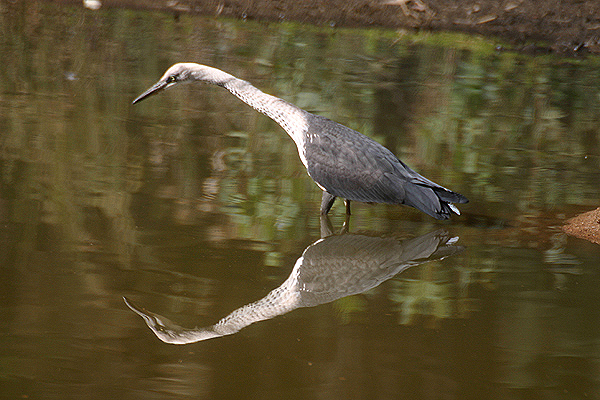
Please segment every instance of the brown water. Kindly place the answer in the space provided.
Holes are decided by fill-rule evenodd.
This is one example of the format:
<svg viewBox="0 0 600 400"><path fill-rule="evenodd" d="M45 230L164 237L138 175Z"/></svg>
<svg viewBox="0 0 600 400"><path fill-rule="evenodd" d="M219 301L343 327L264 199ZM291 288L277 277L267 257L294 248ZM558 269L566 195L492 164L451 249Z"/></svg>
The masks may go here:
<svg viewBox="0 0 600 400"><path fill-rule="evenodd" d="M0 397L59 399L233 398L238 399L555 399L600 398L600 246L566 236L558 229L567 217L600 206L600 59L534 58L495 50L495 44L479 38L448 35L409 35L386 31L321 29L291 24L266 25L234 21L112 9L89 10L29 1L0 4ZM441 223L408 207L354 204L348 235L320 240L319 190L306 175L293 143L277 125L219 88L199 85L177 88L132 107L131 100L156 81L171 63L192 60L221 68L274 95L359 130L386 145L421 174L470 198L461 216ZM342 227L344 206L335 204L330 219L336 232ZM158 341L150 326L165 340L202 341L178 346Z"/></svg>

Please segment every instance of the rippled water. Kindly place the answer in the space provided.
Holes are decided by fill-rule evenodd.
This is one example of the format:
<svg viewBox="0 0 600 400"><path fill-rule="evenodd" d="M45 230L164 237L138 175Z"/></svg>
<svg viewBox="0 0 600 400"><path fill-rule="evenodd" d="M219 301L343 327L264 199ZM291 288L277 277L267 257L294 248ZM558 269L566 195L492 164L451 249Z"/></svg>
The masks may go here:
<svg viewBox="0 0 600 400"><path fill-rule="evenodd" d="M600 253L598 245L566 236L559 228L567 218L600 205L600 59L532 57L496 50L496 43L473 37L423 34L413 35L381 30L343 30L288 24L264 24L116 9L87 10L32 1L3 3L0 7L0 253L0 397L5 398L310 398L421 399L600 398ZM307 176L291 139L274 123L218 87L184 86L131 107L132 99L156 81L167 67L178 61L195 61L221 68L274 95L363 132L387 146L421 174L470 198L460 217L442 223L407 207L354 203L347 235L328 236L327 222L319 219L320 191ZM342 203L331 210L331 229L337 233L345 222ZM195 343L170 346L163 341Z"/></svg>

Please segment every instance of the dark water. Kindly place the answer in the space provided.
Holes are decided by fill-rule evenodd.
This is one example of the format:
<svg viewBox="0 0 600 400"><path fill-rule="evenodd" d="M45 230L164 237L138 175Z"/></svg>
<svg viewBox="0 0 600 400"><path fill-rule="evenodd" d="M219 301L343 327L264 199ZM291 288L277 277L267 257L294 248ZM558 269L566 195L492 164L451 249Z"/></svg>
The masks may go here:
<svg viewBox="0 0 600 400"><path fill-rule="evenodd" d="M115 9L87 10L32 1L0 3L0 397L5 398L47 398L424 399L563 399L600 398L600 246L564 235L559 228L567 217L600 206L600 58L561 59L550 56L533 57L495 50L496 43L473 37L401 33L379 30L345 30L186 17L175 20L168 14ZM277 125L219 88L199 85L178 88L132 107L131 100L156 81L167 67L178 61L195 61L221 68L299 106L345 124L375 138L424 175L471 198L460 217L441 223L408 207L354 204L348 235L321 240L320 191L306 175L293 143ZM337 203L330 214L335 232L344 223L344 207ZM204 341L179 346L162 343L148 326L166 341ZM148 322L128 308L122 297Z"/></svg>

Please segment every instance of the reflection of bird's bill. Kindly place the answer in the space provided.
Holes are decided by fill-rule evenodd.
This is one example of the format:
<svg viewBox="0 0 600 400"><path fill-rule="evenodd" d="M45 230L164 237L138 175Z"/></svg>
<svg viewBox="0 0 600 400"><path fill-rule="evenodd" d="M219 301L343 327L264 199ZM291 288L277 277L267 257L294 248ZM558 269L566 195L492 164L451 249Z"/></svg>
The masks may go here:
<svg viewBox="0 0 600 400"><path fill-rule="evenodd" d="M161 80L154 85L139 96L135 99L133 100L132 104L135 104L167 88L170 85L166 82L167 81Z"/></svg>
<svg viewBox="0 0 600 400"><path fill-rule="evenodd" d="M301 307L312 307L372 289L410 267L414 267L425 262L442 259L462 251L465 247L453 245L459 237L449 237L447 232L441 229L410 239L402 240L355 234L332 235L318 240L306 248L296 263L288 278L278 287L259 300L240 307L213 325L191 329L181 327L163 316L148 311L131 303L128 299L123 298L127 307L140 316L159 340L171 344L186 344L223 336L234 334L248 325L284 314Z"/></svg>
<svg viewBox="0 0 600 400"><path fill-rule="evenodd" d="M126 297L123 297L123 299L128 308L130 309L137 314L143 317L144 313L144 310L130 302Z"/></svg>
<svg viewBox="0 0 600 400"><path fill-rule="evenodd" d="M155 326L160 323L161 319L164 319L164 317L158 318L151 313L144 309L135 305L129 300L123 296L123 299L128 308L137 314L144 319L149 326Z"/></svg>

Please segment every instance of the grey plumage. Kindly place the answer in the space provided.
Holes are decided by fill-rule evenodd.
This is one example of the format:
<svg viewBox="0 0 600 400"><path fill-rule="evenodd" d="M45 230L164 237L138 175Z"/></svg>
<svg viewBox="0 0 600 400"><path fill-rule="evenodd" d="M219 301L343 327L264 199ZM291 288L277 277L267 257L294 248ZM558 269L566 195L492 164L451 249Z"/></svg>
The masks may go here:
<svg viewBox="0 0 600 400"><path fill-rule="evenodd" d="M332 196L354 201L409 205L418 209L437 219L447 219L452 211L458 213L456 208L451 208L450 203L465 203L469 201L463 196L449 190L421 176L401 161L389 150L373 140L353 130L331 120L311 114L309 119L306 147L307 170L310 176ZM313 131L327 134L312 134Z"/></svg>
<svg viewBox="0 0 600 400"><path fill-rule="evenodd" d="M437 219L448 219L451 213L461 214L453 203L468 203L467 198L435 183L417 173L397 158L392 152L373 140L347 127L323 117L309 113L281 99L264 93L247 82L215 68L193 63L179 63L169 68L157 83L133 101L134 104L162 90L183 82L201 81L222 86L247 104L276 121L296 143L301 160L307 169L309 175L323 191L321 214L328 213L336 197L351 201L397 204L403 204L414 207Z"/></svg>

